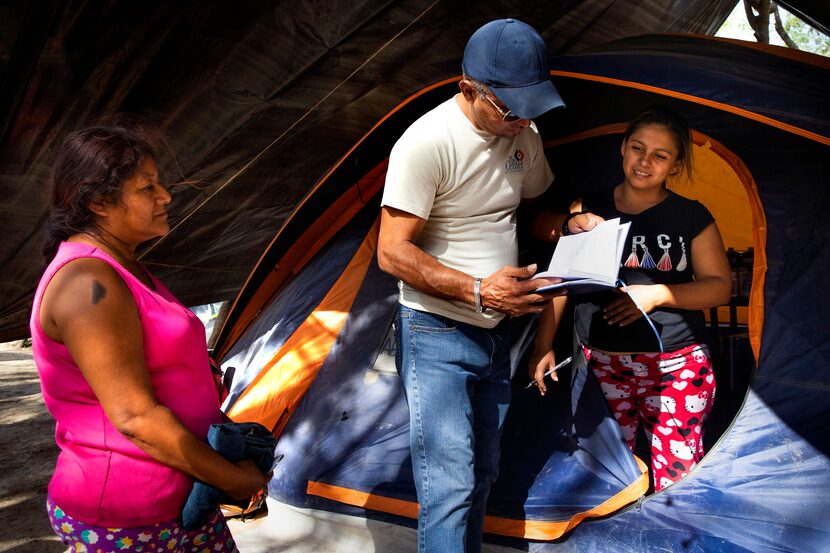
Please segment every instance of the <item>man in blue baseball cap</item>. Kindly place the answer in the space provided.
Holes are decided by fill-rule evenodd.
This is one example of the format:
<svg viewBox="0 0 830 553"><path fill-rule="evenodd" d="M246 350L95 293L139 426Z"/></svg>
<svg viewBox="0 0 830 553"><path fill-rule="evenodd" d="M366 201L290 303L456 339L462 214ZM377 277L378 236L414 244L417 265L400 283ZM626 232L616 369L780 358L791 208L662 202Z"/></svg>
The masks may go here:
<svg viewBox="0 0 830 553"><path fill-rule="evenodd" d="M515 119L531 120L550 110L565 105L550 79L547 48L541 36L530 26L514 19L504 19L491 22L478 29L471 37L465 49L462 67L465 77L486 86Z"/></svg>
<svg viewBox="0 0 830 553"><path fill-rule="evenodd" d="M521 200L540 196L553 180L537 129L531 119L564 104L550 80L546 43L532 27L511 18L485 24L472 35L464 52L460 92L411 124L392 149L387 173L378 250L379 267L399 279L399 307L395 323L397 362L409 407L412 463L419 502L418 540L421 553L480 552L486 499L498 472L500 435L510 398L509 317L540 312L551 296L534 292L549 280L533 278L537 266L518 267L516 212Z"/></svg>

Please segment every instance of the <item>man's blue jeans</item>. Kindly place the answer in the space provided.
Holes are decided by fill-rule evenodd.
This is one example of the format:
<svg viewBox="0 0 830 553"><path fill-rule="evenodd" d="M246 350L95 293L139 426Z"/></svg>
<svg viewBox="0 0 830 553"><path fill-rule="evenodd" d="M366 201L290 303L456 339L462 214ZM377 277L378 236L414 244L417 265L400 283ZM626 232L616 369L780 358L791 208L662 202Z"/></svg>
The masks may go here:
<svg viewBox="0 0 830 553"><path fill-rule="evenodd" d="M495 329L485 329L439 316L399 306L395 329L397 346L396 363L403 382L410 414L410 443L414 475L419 504L418 535L419 551L423 553L476 553L480 551L485 507L490 488L498 473L500 436L511 395L507 320L502 321Z"/></svg>

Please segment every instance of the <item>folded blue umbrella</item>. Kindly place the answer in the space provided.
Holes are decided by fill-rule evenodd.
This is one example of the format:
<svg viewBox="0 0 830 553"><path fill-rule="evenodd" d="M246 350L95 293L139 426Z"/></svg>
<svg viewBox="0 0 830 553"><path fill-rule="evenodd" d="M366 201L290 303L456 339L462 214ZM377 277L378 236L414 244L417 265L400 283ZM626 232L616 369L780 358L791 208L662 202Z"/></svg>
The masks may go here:
<svg viewBox="0 0 830 553"><path fill-rule="evenodd" d="M208 432L207 441L210 446L230 462L235 463L247 459L252 460L259 470L266 474L273 469L276 439L268 429L257 423L224 423L211 425ZM223 500L232 501L225 492L206 483L197 480L184 506L182 514L183 526L188 531L204 526Z"/></svg>

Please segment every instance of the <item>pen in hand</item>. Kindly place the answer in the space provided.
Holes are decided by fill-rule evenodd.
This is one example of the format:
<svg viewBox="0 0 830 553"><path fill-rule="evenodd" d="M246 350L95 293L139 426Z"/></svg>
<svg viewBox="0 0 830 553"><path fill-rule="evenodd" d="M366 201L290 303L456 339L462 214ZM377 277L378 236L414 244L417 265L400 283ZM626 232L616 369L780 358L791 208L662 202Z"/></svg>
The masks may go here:
<svg viewBox="0 0 830 553"><path fill-rule="evenodd" d="M569 356L544 374L543 377L546 377L568 364L572 361L572 357ZM524 389L528 389L534 386L538 386L537 380L532 380Z"/></svg>

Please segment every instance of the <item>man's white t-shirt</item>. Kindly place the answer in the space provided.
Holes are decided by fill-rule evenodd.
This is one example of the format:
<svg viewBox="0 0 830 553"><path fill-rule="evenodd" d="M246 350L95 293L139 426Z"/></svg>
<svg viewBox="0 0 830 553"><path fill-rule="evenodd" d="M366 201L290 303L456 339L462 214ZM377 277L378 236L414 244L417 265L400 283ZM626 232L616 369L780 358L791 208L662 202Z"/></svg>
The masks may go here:
<svg viewBox="0 0 830 553"><path fill-rule="evenodd" d="M392 148L381 205L401 210L426 220L416 245L446 266L476 277L486 278L504 266L516 266L518 259L516 224L516 210L522 198L536 197L545 191L554 178L544 155L541 139L534 124L514 137L499 137L476 128L462 111L454 97L424 115L411 125ZM472 304L429 296L400 281L400 303L406 306L486 328L493 328L504 315L492 310L477 314Z"/></svg>

